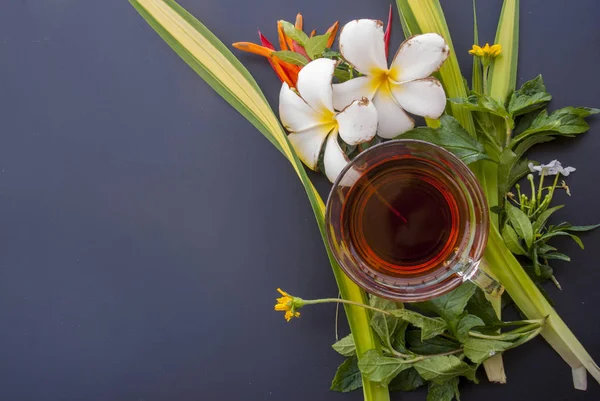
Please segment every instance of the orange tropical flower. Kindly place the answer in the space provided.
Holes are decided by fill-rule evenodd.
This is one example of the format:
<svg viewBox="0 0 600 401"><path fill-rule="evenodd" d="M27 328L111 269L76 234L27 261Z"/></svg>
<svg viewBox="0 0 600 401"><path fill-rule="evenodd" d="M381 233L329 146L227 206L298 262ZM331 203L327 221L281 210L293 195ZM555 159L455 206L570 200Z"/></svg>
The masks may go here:
<svg viewBox="0 0 600 401"><path fill-rule="evenodd" d="M296 87L296 83L298 79L298 74L302 67L282 60L276 56L275 52L277 51L274 45L259 31L259 37L261 45L248 42L237 42L232 45L240 50L260 55L268 59L277 76L291 87ZM283 27L282 20L277 22L278 39L280 50L293 52L302 55L308 63L311 59L301 45L291 38L286 35ZM327 47L330 48L335 40L339 27L339 23L335 22L327 31L330 35L328 40ZM303 30L303 16L298 12L295 22L294 27L299 30ZM315 35L317 31L313 30L310 35L310 37Z"/></svg>

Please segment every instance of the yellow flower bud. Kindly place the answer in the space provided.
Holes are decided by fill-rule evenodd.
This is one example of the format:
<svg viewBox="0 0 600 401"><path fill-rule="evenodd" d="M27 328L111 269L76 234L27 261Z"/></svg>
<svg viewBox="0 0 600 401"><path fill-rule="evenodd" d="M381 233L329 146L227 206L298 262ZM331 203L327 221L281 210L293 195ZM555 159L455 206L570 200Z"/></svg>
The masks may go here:
<svg viewBox="0 0 600 401"><path fill-rule="evenodd" d="M469 54L471 54L477 57L481 58L482 64L485 66L489 65L493 60L501 54L502 49L500 44L495 44L491 46L487 42L483 48L479 46L474 44L471 50L469 50Z"/></svg>

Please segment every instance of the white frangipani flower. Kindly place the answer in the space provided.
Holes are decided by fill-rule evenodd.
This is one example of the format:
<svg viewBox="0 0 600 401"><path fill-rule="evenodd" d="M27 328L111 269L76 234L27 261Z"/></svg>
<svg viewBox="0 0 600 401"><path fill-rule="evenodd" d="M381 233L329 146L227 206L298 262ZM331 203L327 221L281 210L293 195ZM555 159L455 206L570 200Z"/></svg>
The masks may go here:
<svg viewBox="0 0 600 401"><path fill-rule="evenodd" d="M313 61L303 67L298 76L297 87L298 94L285 83L282 85L279 102L279 108L280 118L284 126L290 133L288 138L302 162L312 170L316 170L320 153L324 143L326 141L323 157L325 173L332 183L349 160L338 144L338 133L342 140L348 144L353 145L369 141L375 136L378 122L377 111L373 104L366 98L348 102L337 114L333 109L332 78L336 64L334 60L321 58Z"/></svg>
<svg viewBox="0 0 600 401"><path fill-rule="evenodd" d="M557 160L553 160L547 164L542 164L538 166L534 165L531 161L528 165L531 172L537 172L541 175L547 176L560 174L564 176L568 176L572 172L576 171L576 168L570 166L566 167L562 167L562 164Z"/></svg>
<svg viewBox="0 0 600 401"><path fill-rule="evenodd" d="M347 62L353 65L355 69L364 75L334 86L334 108L340 110L353 101L365 97L372 100L378 112L379 122L377 134L383 138L392 138L413 128L415 122L405 111L420 116L437 119L443 112L446 104L446 95L439 81L429 75L439 69L448 56L449 48L443 38L439 34L429 33L410 37L402 43L389 68L386 60L383 25L381 21L365 19L348 22L342 30L339 39L340 53Z"/></svg>

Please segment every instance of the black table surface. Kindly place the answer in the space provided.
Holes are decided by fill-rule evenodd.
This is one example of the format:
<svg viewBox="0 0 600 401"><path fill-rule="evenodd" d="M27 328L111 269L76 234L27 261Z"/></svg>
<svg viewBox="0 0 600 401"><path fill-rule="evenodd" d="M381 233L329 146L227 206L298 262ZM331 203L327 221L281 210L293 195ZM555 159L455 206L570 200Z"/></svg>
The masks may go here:
<svg viewBox="0 0 600 401"><path fill-rule="evenodd" d="M286 160L241 116L213 92L154 32L126 1L36 0L4 0L0 10L0 401L114 400L361 400L361 392L338 394L327 390L340 358L329 346L334 340L334 306L306 308L301 319L288 323L272 309L278 286L305 298L336 296L337 290L306 195ZM600 35L597 23L600 5L596 0L521 0L520 83L542 72L555 108L571 105L600 106L598 79ZM293 20L297 11L304 12L306 27L322 31L336 19L376 18L385 20L389 1L181 0L182 4L226 43L257 40L256 28L276 40L276 19ZM573 390L570 369L541 338L504 355L509 384L489 385L480 371L481 385L461 384L462 400L599 400L600 387L590 376L588 392ZM582 236L589 249L582 251L568 240L555 242L572 256L572 263L556 263L556 274L565 290L548 287L562 317L593 356L600 360L599 291L600 231ZM533 156L542 162L557 158L579 170L567 179L573 195L557 216L578 224L600 223L597 161L600 144L600 123L596 117L587 135L542 146ZM472 33L471 0L442 0L464 74L470 76ZM237 52L276 108L280 84L263 58ZM483 41L493 41L501 0L479 1L480 34ZM425 391L391 396L395 400L425 400ZM393 50L403 38L395 10ZM329 187L324 177L313 176L324 195Z"/></svg>

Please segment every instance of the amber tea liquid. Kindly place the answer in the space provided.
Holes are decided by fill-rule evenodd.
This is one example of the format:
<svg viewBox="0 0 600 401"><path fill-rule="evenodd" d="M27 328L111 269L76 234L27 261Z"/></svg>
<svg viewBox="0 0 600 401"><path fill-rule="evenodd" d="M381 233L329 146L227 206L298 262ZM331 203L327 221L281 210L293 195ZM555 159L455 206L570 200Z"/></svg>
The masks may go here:
<svg viewBox="0 0 600 401"><path fill-rule="evenodd" d="M371 168L360 177L352 187L342 210L342 240L349 245L352 253L372 269L371 275L381 274L390 277L403 278L432 278L443 274L450 268L443 262L450 258L457 246L458 239L462 237L459 216L460 193L457 187L451 184L451 180L434 161L410 156L385 161Z"/></svg>

